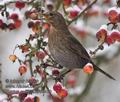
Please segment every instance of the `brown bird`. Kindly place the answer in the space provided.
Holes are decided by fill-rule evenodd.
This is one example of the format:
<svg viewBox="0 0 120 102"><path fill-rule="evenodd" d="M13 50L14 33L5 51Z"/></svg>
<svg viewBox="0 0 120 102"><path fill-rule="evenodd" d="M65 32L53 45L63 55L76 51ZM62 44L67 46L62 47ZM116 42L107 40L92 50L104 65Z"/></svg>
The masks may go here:
<svg viewBox="0 0 120 102"><path fill-rule="evenodd" d="M50 22L51 27L50 31L48 35L48 44L49 50L52 56L59 65L60 63L60 65L70 69L79 68L83 68L87 63L91 63L93 64L94 70L99 71L104 74L111 79L115 80L115 78L114 78L106 72L101 69L93 63L89 55L86 50L77 39L74 38L68 29L68 26L67 26L64 18L60 13L55 11L50 11L52 12L48 12L44 14L44 15L47 20L49 24Z"/></svg>

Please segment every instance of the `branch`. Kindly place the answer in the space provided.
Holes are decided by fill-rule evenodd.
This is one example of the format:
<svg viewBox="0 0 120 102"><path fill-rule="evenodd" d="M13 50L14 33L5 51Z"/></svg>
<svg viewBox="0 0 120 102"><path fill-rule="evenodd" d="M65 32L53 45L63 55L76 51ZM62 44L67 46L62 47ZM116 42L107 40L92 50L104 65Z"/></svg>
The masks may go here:
<svg viewBox="0 0 120 102"><path fill-rule="evenodd" d="M80 17L89 9L98 1L96 0L95 0L85 8L78 16L69 22L68 21L68 25L69 25L75 21Z"/></svg>

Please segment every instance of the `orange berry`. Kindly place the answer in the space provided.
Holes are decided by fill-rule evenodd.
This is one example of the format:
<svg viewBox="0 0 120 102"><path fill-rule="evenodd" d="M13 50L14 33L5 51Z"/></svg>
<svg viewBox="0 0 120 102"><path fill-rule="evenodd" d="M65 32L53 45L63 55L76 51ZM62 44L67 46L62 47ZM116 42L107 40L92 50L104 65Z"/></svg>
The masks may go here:
<svg viewBox="0 0 120 102"><path fill-rule="evenodd" d="M61 91L56 93L58 94L57 95L61 98L63 98L67 96L68 95L68 91L65 89L61 89Z"/></svg>
<svg viewBox="0 0 120 102"><path fill-rule="evenodd" d="M87 63L83 68L83 70L85 73L92 74L94 70L93 65L91 63Z"/></svg>
<svg viewBox="0 0 120 102"><path fill-rule="evenodd" d="M113 40L111 36L107 36L106 41L107 44L110 45L114 43L116 41Z"/></svg>
<svg viewBox="0 0 120 102"><path fill-rule="evenodd" d="M27 45L20 45L19 47L22 51L22 53L28 52L29 50L29 46Z"/></svg>
<svg viewBox="0 0 120 102"><path fill-rule="evenodd" d="M10 55L9 58L12 62L15 62L17 58L17 56L15 55Z"/></svg>
<svg viewBox="0 0 120 102"><path fill-rule="evenodd" d="M110 36L112 36L110 37L114 40L112 41L120 41L120 35L119 31L113 31Z"/></svg>
<svg viewBox="0 0 120 102"><path fill-rule="evenodd" d="M33 32L38 33L40 32L40 28L39 25L33 25L32 30Z"/></svg>

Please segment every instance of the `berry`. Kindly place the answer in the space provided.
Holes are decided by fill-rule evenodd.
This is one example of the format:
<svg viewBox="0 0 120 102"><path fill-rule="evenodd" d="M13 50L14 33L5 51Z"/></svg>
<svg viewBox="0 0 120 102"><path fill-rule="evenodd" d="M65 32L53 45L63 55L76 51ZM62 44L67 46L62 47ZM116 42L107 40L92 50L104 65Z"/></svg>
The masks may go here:
<svg viewBox="0 0 120 102"><path fill-rule="evenodd" d="M112 40L115 41L120 41L120 35L119 31L113 31L110 36L111 36Z"/></svg>
<svg viewBox="0 0 120 102"><path fill-rule="evenodd" d="M68 96L68 91L65 89L61 89L61 91L57 93L58 96L62 98L63 98L67 96Z"/></svg>
<svg viewBox="0 0 120 102"><path fill-rule="evenodd" d="M57 76L59 76L60 73L58 69L54 69L53 71L52 69L52 75Z"/></svg>
<svg viewBox="0 0 120 102"><path fill-rule="evenodd" d="M118 23L119 21L119 13L115 10L110 10L108 13L108 18L111 23Z"/></svg>
<svg viewBox="0 0 120 102"><path fill-rule="evenodd" d="M19 47L22 51L22 53L28 52L29 50L29 46L27 45L20 45Z"/></svg>
<svg viewBox="0 0 120 102"><path fill-rule="evenodd" d="M14 30L16 28L14 23L10 23L8 26L9 30Z"/></svg>
<svg viewBox="0 0 120 102"><path fill-rule="evenodd" d="M107 35L107 30L102 28L96 33L96 39L97 37L98 41L104 41L106 39Z"/></svg>
<svg viewBox="0 0 120 102"><path fill-rule="evenodd" d="M55 85L54 83L53 89L56 93L60 92L62 90L62 86L61 83L56 83Z"/></svg>
<svg viewBox="0 0 120 102"><path fill-rule="evenodd" d="M25 3L21 1L16 1L15 6L20 9L24 8L25 7Z"/></svg>
<svg viewBox="0 0 120 102"><path fill-rule="evenodd" d="M34 102L34 98L30 97L26 97L24 100L24 102Z"/></svg>
<svg viewBox="0 0 120 102"><path fill-rule="evenodd" d="M17 56L15 55L10 55L9 58L12 62L15 62L17 58Z"/></svg>
<svg viewBox="0 0 120 102"><path fill-rule="evenodd" d="M30 14L29 17L30 18L33 20L39 19L38 18L38 14L34 12Z"/></svg>
<svg viewBox="0 0 120 102"><path fill-rule="evenodd" d="M91 63L87 63L83 68L83 70L85 73L92 74L94 70L93 65Z"/></svg>
<svg viewBox="0 0 120 102"><path fill-rule="evenodd" d="M49 30L50 29L50 25L48 23L44 23L43 26L44 31L45 30Z"/></svg>
<svg viewBox="0 0 120 102"><path fill-rule="evenodd" d="M40 51L38 52L36 52L36 57L39 59L44 59L46 54L44 52Z"/></svg>
<svg viewBox="0 0 120 102"><path fill-rule="evenodd" d="M72 19L76 17L76 15L77 17L79 12L75 10L73 10L69 12L69 17Z"/></svg>
<svg viewBox="0 0 120 102"><path fill-rule="evenodd" d="M17 20L18 18L18 14L14 13L10 15L9 18L10 19Z"/></svg>
<svg viewBox="0 0 120 102"><path fill-rule="evenodd" d="M3 26L3 22L0 18L0 28L4 27Z"/></svg>
<svg viewBox="0 0 120 102"><path fill-rule="evenodd" d="M28 93L24 91L20 91L22 92L19 92L19 97L22 102L25 98L25 96L26 98Z"/></svg>
<svg viewBox="0 0 120 102"><path fill-rule="evenodd" d="M37 81L35 78L36 77L31 77L28 82L29 82L30 86L34 86L33 87L36 85Z"/></svg>
<svg viewBox="0 0 120 102"><path fill-rule="evenodd" d="M26 73L27 71L27 70L26 66L22 65L19 67L19 71L20 75L22 75Z"/></svg>
<svg viewBox="0 0 120 102"><path fill-rule="evenodd" d="M34 26L34 22L33 21L29 21L31 22L28 22L28 27L30 28Z"/></svg>
<svg viewBox="0 0 120 102"><path fill-rule="evenodd" d="M16 29L21 27L22 23L21 20L17 19L17 21L16 19L14 24L16 28Z"/></svg>
<svg viewBox="0 0 120 102"><path fill-rule="evenodd" d="M36 24L35 23L32 27L32 31L35 33L39 33L41 30L40 29L40 25Z"/></svg>
<svg viewBox="0 0 120 102"><path fill-rule="evenodd" d="M76 82L75 76L73 75L69 75L67 80L67 84L71 86L75 86Z"/></svg>
<svg viewBox="0 0 120 102"><path fill-rule="evenodd" d="M0 28L4 30L9 26L5 23L4 22Z"/></svg>

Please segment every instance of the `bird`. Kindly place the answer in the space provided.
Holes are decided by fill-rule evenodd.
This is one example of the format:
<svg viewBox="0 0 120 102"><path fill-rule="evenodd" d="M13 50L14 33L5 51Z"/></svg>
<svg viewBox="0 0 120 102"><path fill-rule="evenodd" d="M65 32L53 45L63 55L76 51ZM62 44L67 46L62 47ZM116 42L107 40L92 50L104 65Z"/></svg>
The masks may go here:
<svg viewBox="0 0 120 102"><path fill-rule="evenodd" d="M101 69L96 65L94 63L91 59L88 53L82 44L73 36L69 30L64 18L62 14L57 11L48 11L50 12L46 12L43 14L45 18L50 25L50 30L48 36L48 47L51 55L57 63L64 67L72 70L76 68L80 68L82 69L87 63L91 63L93 66L94 70L98 71L102 73L111 79L115 80L116 79L109 74Z"/></svg>

